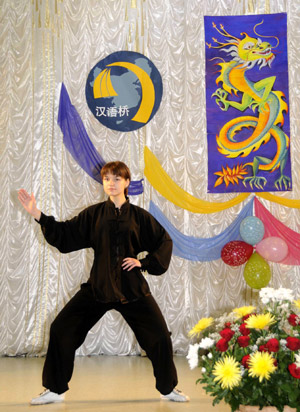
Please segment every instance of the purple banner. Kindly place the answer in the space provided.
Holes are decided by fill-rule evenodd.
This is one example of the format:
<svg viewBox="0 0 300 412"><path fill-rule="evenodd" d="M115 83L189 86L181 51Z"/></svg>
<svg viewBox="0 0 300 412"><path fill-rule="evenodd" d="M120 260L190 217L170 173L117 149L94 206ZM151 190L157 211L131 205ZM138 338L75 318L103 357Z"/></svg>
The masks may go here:
<svg viewBox="0 0 300 412"><path fill-rule="evenodd" d="M290 135L288 110L289 104L288 81L287 36L287 14L279 14L236 16L205 16L206 68L206 94L208 157L208 192L213 193L246 192L290 191L292 187L290 152Z"/></svg>

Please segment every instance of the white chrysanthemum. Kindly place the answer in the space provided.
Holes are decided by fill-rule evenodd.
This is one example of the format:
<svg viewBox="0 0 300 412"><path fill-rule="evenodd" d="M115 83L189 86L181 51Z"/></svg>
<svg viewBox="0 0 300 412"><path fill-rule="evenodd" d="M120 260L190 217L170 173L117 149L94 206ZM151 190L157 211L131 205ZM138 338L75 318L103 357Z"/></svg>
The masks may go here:
<svg viewBox="0 0 300 412"><path fill-rule="evenodd" d="M214 333L210 333L209 335L209 339L210 338L216 342L217 341L221 338L220 337L219 333L215 332Z"/></svg>
<svg viewBox="0 0 300 412"><path fill-rule="evenodd" d="M265 338L264 337L260 337L256 340L256 344L259 345L266 343L265 342Z"/></svg>
<svg viewBox="0 0 300 412"><path fill-rule="evenodd" d="M235 332L239 332L239 329L240 325L239 324L235 324L231 326L231 329Z"/></svg>
<svg viewBox="0 0 300 412"><path fill-rule="evenodd" d="M236 316L234 313L230 312L231 313L226 313L221 316L220 316L217 318L215 320L216 329L219 329L224 327L225 323L234 323L236 320Z"/></svg>
<svg viewBox="0 0 300 412"><path fill-rule="evenodd" d="M288 301L292 302L294 299L294 294L292 290L290 289L280 287L279 289L275 290L275 296L274 296L276 301Z"/></svg>
<svg viewBox="0 0 300 412"><path fill-rule="evenodd" d="M189 363L190 369L193 369L197 367L198 365L198 356L199 344L195 344L193 345L189 345L189 349L187 357Z"/></svg>
<svg viewBox="0 0 300 412"><path fill-rule="evenodd" d="M292 333L292 327L289 323L287 319L283 319L279 322L278 326L279 330L283 330L284 331L289 335L289 334L293 333L293 334L295 333L294 329Z"/></svg>
<svg viewBox="0 0 300 412"><path fill-rule="evenodd" d="M267 287L260 290L259 294L261 301L265 307L266 310L272 313L275 309L277 312L281 312L282 317L287 317L283 315L289 312L291 304L294 300L294 294L291 289L283 288L281 287L277 289Z"/></svg>
<svg viewBox="0 0 300 412"><path fill-rule="evenodd" d="M280 346L284 349L285 348L287 343L286 339L280 339Z"/></svg>
<svg viewBox="0 0 300 412"><path fill-rule="evenodd" d="M202 349L208 349L212 347L214 345L215 341L212 339L208 337L203 338L200 342L199 345L199 347Z"/></svg>
<svg viewBox="0 0 300 412"><path fill-rule="evenodd" d="M254 352L258 351L258 345L255 344L255 345L250 346L250 351Z"/></svg>
<svg viewBox="0 0 300 412"><path fill-rule="evenodd" d="M295 354L295 363L298 369L299 367L300 369L300 355L299 354Z"/></svg>
<svg viewBox="0 0 300 412"><path fill-rule="evenodd" d="M267 288L262 288L259 293L260 298L263 304L266 304L273 300L272 299L274 295L274 288L266 287Z"/></svg>

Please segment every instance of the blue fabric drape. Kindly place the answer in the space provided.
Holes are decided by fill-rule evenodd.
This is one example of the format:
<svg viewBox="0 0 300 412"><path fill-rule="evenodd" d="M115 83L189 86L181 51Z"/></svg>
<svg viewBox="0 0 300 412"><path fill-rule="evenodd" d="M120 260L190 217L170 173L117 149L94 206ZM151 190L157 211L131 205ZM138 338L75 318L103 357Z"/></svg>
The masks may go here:
<svg viewBox="0 0 300 412"><path fill-rule="evenodd" d="M160 223L167 231L173 240L173 254L188 260L195 261L211 261L219 259L221 256L221 251L225 244L234 240L242 240L239 230L242 220L248 216L253 216L253 205L254 197L246 204L237 217L224 231L215 237L207 238L198 238L185 235L179 232L169 221L162 212L152 201L150 202L149 211Z"/></svg>
<svg viewBox="0 0 300 412"><path fill-rule="evenodd" d="M102 184L100 173L100 171L106 162L100 155L91 141L87 133L79 114L76 109L72 104L65 86L62 82L59 105L58 120L58 124L60 127L63 134L63 143L74 159L90 177ZM138 195L143 193L143 179L131 182L129 188L129 195Z"/></svg>

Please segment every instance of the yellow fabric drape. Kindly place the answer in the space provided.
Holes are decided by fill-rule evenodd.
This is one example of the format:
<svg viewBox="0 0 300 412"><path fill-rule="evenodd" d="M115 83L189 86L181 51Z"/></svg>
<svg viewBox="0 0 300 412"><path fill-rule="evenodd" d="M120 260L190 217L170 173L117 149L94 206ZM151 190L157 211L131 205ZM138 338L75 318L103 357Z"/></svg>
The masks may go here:
<svg viewBox="0 0 300 412"><path fill-rule="evenodd" d="M246 193L240 194L228 201L222 202L212 202L199 199L191 195L178 186L163 169L155 155L150 150L146 145L145 147L144 153L145 167L144 174L152 186L164 197L179 207L190 211L194 213L201 213L206 214L219 212L236 205L245 200L251 193ZM292 208L300 208L300 200L283 198L269 193L254 193L258 196L264 199Z"/></svg>
<svg viewBox="0 0 300 412"><path fill-rule="evenodd" d="M261 193L256 193L257 196L267 200L271 202L274 202L290 208L300 208L300 200L296 199L289 199L280 197L267 192L262 193L260 192Z"/></svg>
<svg viewBox="0 0 300 412"><path fill-rule="evenodd" d="M145 146L144 152L145 166L144 175L155 189L163 196L170 201L180 207L195 213L213 213L221 211L231 207L240 203L248 197L250 193L241 194L228 201L222 202L212 202L199 199L191 195L178 186L163 169L155 155L151 152L149 148Z"/></svg>

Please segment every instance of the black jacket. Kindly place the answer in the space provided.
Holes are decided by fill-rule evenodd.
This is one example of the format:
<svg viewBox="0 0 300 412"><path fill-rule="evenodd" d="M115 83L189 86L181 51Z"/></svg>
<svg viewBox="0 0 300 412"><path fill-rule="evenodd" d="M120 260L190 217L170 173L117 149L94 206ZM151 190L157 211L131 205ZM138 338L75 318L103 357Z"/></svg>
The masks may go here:
<svg viewBox="0 0 300 412"><path fill-rule="evenodd" d="M113 302L120 301L124 303L137 299L151 293L148 284L141 272L142 269L153 275L161 275L168 269L172 252L172 240L166 231L155 219L152 215L140 207L130 204L128 199L120 209L115 208L114 203L110 200L96 204L85 209L77 216L64 222L58 222L53 217L42 214L39 221L45 238L49 244L56 247L62 254L85 248L94 248L94 261L92 266L88 283L90 282L98 300L102 302ZM124 258L128 257L137 258L138 253L148 251L147 257L140 260L142 268L135 268L130 271L124 271L121 266Z"/></svg>

